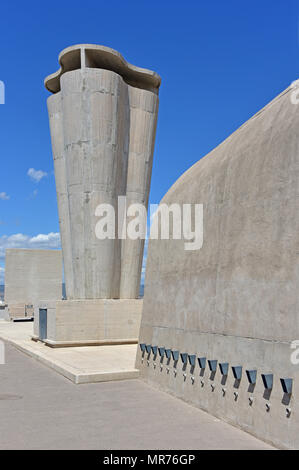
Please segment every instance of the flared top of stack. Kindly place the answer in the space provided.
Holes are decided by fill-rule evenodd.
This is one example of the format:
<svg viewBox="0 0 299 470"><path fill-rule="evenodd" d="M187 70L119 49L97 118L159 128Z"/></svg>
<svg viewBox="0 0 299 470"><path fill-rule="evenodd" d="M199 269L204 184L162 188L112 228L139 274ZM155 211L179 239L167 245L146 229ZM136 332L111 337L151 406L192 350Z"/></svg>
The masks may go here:
<svg viewBox="0 0 299 470"><path fill-rule="evenodd" d="M60 91L60 77L66 72L83 68L97 68L110 70L122 76L125 82L132 86L152 91L158 93L161 82L161 78L156 72L135 66L127 62L118 51L111 48L100 45L86 44L81 44L68 47L59 54L59 59L60 69L56 72L48 76L44 81L46 89L52 93L56 93Z"/></svg>

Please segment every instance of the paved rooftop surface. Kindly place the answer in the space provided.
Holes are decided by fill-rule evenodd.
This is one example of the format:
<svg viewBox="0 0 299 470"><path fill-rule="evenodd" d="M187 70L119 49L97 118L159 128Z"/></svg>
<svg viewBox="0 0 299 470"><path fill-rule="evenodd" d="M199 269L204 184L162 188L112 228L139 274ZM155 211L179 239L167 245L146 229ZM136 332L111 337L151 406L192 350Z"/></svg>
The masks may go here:
<svg viewBox="0 0 299 470"><path fill-rule="evenodd" d="M223 422L169 395L151 388L138 379L100 383L76 385L51 369L46 367L31 357L24 354L11 345L6 344L6 364L0 366L0 449L170 449L271 449L271 447L246 433Z"/></svg>
<svg viewBox="0 0 299 470"><path fill-rule="evenodd" d="M54 348L49 347L40 342L32 341L33 329L33 322L8 322L0 319L0 339L3 339L11 343L19 349L39 361L76 383L88 383L124 379L137 378L140 372L135 368L136 344L100 346Z"/></svg>

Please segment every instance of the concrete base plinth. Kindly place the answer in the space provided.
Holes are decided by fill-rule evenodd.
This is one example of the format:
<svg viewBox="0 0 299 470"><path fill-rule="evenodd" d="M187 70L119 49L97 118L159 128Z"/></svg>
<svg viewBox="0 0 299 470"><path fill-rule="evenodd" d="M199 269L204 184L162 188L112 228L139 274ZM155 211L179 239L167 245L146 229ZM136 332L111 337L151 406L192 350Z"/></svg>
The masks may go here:
<svg viewBox="0 0 299 470"><path fill-rule="evenodd" d="M135 363L137 344L126 344L110 346L104 346L57 348L50 348L40 341L32 342L33 328L33 322L27 322L11 323L13 322L0 321L0 339L10 344L35 360L67 378L75 384L81 384L121 380L134 379L138 378L139 372L135 367Z"/></svg>
<svg viewBox="0 0 299 470"><path fill-rule="evenodd" d="M47 311L46 332L46 336L42 339L39 321L39 311L35 315L34 333L33 340L43 340L45 344L51 347L65 347L99 345L116 344L123 344L138 343L138 338L141 318L143 299L98 299L96 300L65 300L53 302L40 302L38 310L42 309Z"/></svg>

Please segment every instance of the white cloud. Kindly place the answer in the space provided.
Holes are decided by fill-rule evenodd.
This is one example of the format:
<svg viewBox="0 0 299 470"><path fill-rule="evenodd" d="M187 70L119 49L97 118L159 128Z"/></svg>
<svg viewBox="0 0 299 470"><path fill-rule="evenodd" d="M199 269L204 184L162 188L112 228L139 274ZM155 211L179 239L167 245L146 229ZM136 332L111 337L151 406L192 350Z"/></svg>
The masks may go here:
<svg viewBox="0 0 299 470"><path fill-rule="evenodd" d="M3 285L4 283L4 279L5 269L2 267L0 267L0 284Z"/></svg>
<svg viewBox="0 0 299 470"><path fill-rule="evenodd" d="M31 237L27 235L21 233L15 234L9 236L5 235L0 238L0 261L4 261L5 257L5 250L8 248L38 249L60 249L60 234L51 232L47 234L39 234L35 236Z"/></svg>
<svg viewBox="0 0 299 470"><path fill-rule="evenodd" d="M47 245L49 249L50 248L60 248L60 234L51 232L52 233L46 234L38 234L37 236L33 237L29 240L32 245Z"/></svg>
<svg viewBox="0 0 299 470"><path fill-rule="evenodd" d="M27 173L27 174L31 179L33 181L37 183L41 181L41 179L47 176L47 172L45 172L41 170L35 170L34 168L30 168Z"/></svg>
<svg viewBox="0 0 299 470"><path fill-rule="evenodd" d="M9 194L8 196L6 192L0 192L0 199L3 200L9 200L10 198Z"/></svg>

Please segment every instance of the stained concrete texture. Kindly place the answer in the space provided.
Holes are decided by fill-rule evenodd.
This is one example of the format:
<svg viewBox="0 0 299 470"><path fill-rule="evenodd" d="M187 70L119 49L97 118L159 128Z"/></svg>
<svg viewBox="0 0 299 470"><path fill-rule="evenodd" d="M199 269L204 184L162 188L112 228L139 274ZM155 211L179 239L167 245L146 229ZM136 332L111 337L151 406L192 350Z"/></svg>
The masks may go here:
<svg viewBox="0 0 299 470"><path fill-rule="evenodd" d="M178 179L162 200L166 204L203 204L203 247L198 251L185 251L184 240L149 240L140 342L175 349L185 353L229 363L229 373L226 381L218 367L215 376L211 378L210 370L201 371L197 363L193 373L179 361L176 375L171 361L169 374L143 362L139 350L136 364L145 380L171 393L276 445L288 448L299 448L299 365L291 361L292 341L299 339L299 253L298 249L299 219L299 106L294 105L291 100L293 90L290 86L209 154L200 160ZM293 378L292 396L285 396L279 378ZM270 373L274 375L273 390L266 392L260 375ZM249 387L245 369L258 371L256 386ZM236 384L230 366L243 366L241 383Z"/></svg>
<svg viewBox="0 0 299 470"><path fill-rule="evenodd" d="M156 391L140 381L134 380L97 384L75 385L16 350L11 345L6 345L6 365L0 365L0 449L161 449L272 449L268 445L237 429L162 392Z"/></svg>

